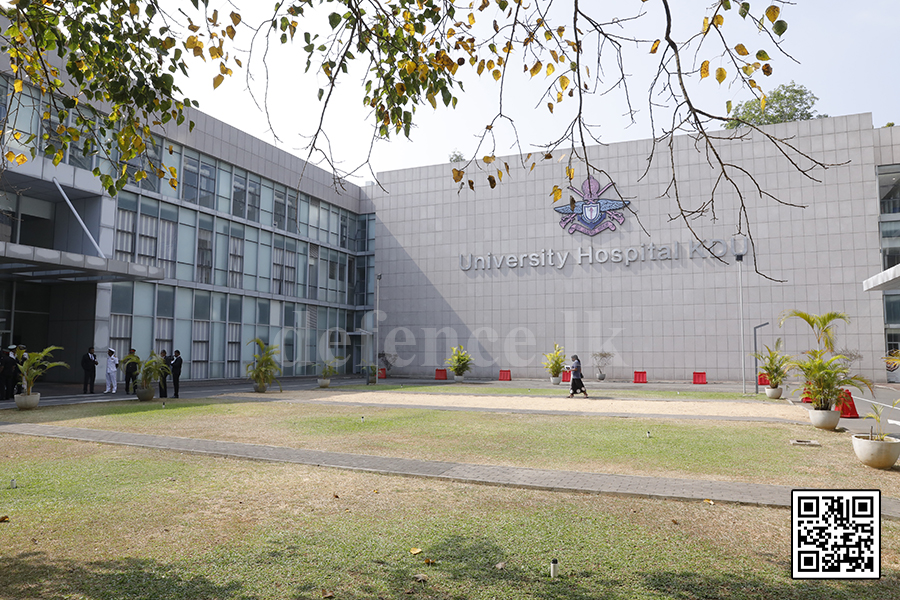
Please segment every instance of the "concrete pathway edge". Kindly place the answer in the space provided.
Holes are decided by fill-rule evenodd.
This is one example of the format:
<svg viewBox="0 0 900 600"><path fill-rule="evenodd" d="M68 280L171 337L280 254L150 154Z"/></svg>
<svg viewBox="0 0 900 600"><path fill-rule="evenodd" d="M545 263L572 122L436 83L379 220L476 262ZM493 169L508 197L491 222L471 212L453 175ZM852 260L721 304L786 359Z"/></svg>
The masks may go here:
<svg viewBox="0 0 900 600"><path fill-rule="evenodd" d="M290 448L243 443L32 424L0 423L0 433L57 438L255 460L292 463L393 475L431 478L457 482L554 491L575 492L690 501L708 500L749 505L785 508L791 505L791 487L737 482L607 474L418 460ZM900 499L882 496L882 517L900 521Z"/></svg>

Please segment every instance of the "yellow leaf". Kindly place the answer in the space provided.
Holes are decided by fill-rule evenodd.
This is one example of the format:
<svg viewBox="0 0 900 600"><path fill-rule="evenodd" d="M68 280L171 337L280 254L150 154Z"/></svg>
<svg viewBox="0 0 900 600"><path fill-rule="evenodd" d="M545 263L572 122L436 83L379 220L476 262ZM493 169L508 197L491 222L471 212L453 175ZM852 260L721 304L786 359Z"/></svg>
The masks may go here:
<svg viewBox="0 0 900 600"><path fill-rule="evenodd" d="M575 173L573 167L566 167L566 174L567 178L571 181L574 177Z"/></svg>
<svg viewBox="0 0 900 600"><path fill-rule="evenodd" d="M224 80L224 75L220 74L213 78L213 85L214 89L217 89L221 84Z"/></svg>
<svg viewBox="0 0 900 600"><path fill-rule="evenodd" d="M757 83L753 79L749 79L747 83L751 88L755 88L757 87Z"/></svg>
<svg viewBox="0 0 900 600"><path fill-rule="evenodd" d="M464 175L464 171L453 168L452 170L453 174L453 178L454 182L459 183L462 179Z"/></svg>
<svg viewBox="0 0 900 600"><path fill-rule="evenodd" d="M701 65L700 72L701 79L709 76L709 61L704 61Z"/></svg>
<svg viewBox="0 0 900 600"><path fill-rule="evenodd" d="M772 5L766 9L765 13L770 22L774 23L777 19L780 14L780 7Z"/></svg>
<svg viewBox="0 0 900 600"><path fill-rule="evenodd" d="M23 81L20 79L16 79L14 82L14 91L17 93L21 93L23 89Z"/></svg>
<svg viewBox="0 0 900 600"><path fill-rule="evenodd" d="M537 75L541 70L542 69L542 65L541 61L537 61L532 67L530 70L530 74L532 78L533 77Z"/></svg>
<svg viewBox="0 0 900 600"><path fill-rule="evenodd" d="M760 100L760 103L761 111L765 111L766 105L766 96L763 94Z"/></svg>
<svg viewBox="0 0 900 600"><path fill-rule="evenodd" d="M561 199L562 195L562 189L555 185L554 186L552 192L553 202L555 202Z"/></svg>
<svg viewBox="0 0 900 600"><path fill-rule="evenodd" d="M660 44L660 40L658 38L652 45L650 52L651 54L655 54L657 51Z"/></svg>
<svg viewBox="0 0 900 600"><path fill-rule="evenodd" d="M725 69L720 67L716 69L716 79L720 84L726 79L727 75L727 73Z"/></svg>
<svg viewBox="0 0 900 600"><path fill-rule="evenodd" d="M5 157L8 161L13 162L15 159L15 155L12 151L8 151L5 155Z"/></svg>
<svg viewBox="0 0 900 600"><path fill-rule="evenodd" d="M434 109L436 109L436 101L433 93L428 93L426 97L427 99Z"/></svg>
<svg viewBox="0 0 900 600"><path fill-rule="evenodd" d="M552 115L554 109L554 105L552 102L548 102L548 108Z"/></svg>
<svg viewBox="0 0 900 600"><path fill-rule="evenodd" d="M413 548L410 549L410 553L413 555L416 555L421 553L422 551L422 549L413 547Z"/></svg>
<svg viewBox="0 0 900 600"><path fill-rule="evenodd" d="M468 21L470 25L474 25L476 21L473 13L470 13L468 16Z"/></svg>
<svg viewBox="0 0 900 600"><path fill-rule="evenodd" d="M239 25L242 19L240 14L239 14L235 12L231 12L230 17L234 26L235 26Z"/></svg>
<svg viewBox="0 0 900 600"><path fill-rule="evenodd" d="M492 75L495 80L499 80L500 79L502 75L500 70L499 69L495 69L492 74Z"/></svg>
<svg viewBox="0 0 900 600"><path fill-rule="evenodd" d="M749 52L743 44L737 44L739 45L735 46L735 51L741 56L746 56L750 53Z"/></svg>
<svg viewBox="0 0 900 600"><path fill-rule="evenodd" d="M489 185L491 189L495 188L497 184L497 182L493 175L489 175L488 178Z"/></svg>
<svg viewBox="0 0 900 600"><path fill-rule="evenodd" d="M560 77L559 82L561 88L564 92L566 90L570 83L570 82L569 78L564 75Z"/></svg>
<svg viewBox="0 0 900 600"><path fill-rule="evenodd" d="M732 101L730 100L726 102L726 114L730 114L730 113L732 110Z"/></svg>
<svg viewBox="0 0 900 600"><path fill-rule="evenodd" d="M767 63L762 67L762 71L765 76L770 76L772 73L772 67Z"/></svg>
<svg viewBox="0 0 900 600"><path fill-rule="evenodd" d="M134 16L138 15L139 13L139 8L137 4L135 3L131 3L129 7L130 14Z"/></svg>
<svg viewBox="0 0 900 600"><path fill-rule="evenodd" d="M721 27L723 25L724 21L724 17L721 15L716 15L713 19L713 25L717 27Z"/></svg>
<svg viewBox="0 0 900 600"><path fill-rule="evenodd" d="M552 63L548 63L546 70L546 73L548 77L552 75L555 71L555 67Z"/></svg>
<svg viewBox="0 0 900 600"><path fill-rule="evenodd" d="M704 34L708 31L709 25L709 18L704 16L702 28L702 33Z"/></svg>
<svg viewBox="0 0 900 600"><path fill-rule="evenodd" d="M15 162L20 166L28 161L28 159L24 154L20 154L15 157Z"/></svg>
<svg viewBox="0 0 900 600"><path fill-rule="evenodd" d="M493 161L494 163L495 158L494 156L486 156L482 159L485 164L491 164Z"/></svg>
<svg viewBox="0 0 900 600"><path fill-rule="evenodd" d="M497 173L499 181L503 182L502 181L503 177L503 171L498 169Z"/></svg>

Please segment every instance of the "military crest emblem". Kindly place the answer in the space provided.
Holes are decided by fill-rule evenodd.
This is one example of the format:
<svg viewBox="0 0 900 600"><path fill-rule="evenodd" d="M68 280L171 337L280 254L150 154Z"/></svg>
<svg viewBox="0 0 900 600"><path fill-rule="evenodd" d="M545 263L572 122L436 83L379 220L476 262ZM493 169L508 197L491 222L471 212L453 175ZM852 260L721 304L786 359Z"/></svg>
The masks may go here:
<svg viewBox="0 0 900 600"><path fill-rule="evenodd" d="M621 211L631 202L619 199L604 198L603 195L613 186L612 182L601 188L600 182L589 176L583 183L580 190L569 185L569 189L575 192L582 199L566 206L554 207L555 211L561 214L560 226L571 234L577 231L589 236L594 236L605 230L615 231L617 223L620 225L624 223L625 218Z"/></svg>

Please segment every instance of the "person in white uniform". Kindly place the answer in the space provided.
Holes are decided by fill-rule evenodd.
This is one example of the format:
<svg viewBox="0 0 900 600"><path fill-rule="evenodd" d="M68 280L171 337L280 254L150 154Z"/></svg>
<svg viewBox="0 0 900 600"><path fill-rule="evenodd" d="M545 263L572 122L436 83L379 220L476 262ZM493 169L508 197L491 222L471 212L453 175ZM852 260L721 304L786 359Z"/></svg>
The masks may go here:
<svg viewBox="0 0 900 600"><path fill-rule="evenodd" d="M104 393L116 393L117 389L117 372L119 360L115 355L115 350L109 347L108 352L106 374L106 389Z"/></svg>

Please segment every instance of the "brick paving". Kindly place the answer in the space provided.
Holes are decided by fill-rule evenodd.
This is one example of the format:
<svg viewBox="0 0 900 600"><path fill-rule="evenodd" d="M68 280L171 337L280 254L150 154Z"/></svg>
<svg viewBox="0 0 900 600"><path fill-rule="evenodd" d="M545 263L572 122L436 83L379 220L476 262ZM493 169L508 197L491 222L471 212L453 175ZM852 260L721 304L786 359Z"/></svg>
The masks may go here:
<svg viewBox="0 0 900 600"><path fill-rule="evenodd" d="M460 482L559 491L593 493L640 497L700 501L707 500L776 507L790 507L792 487L735 482L621 475L431 461L330 452L231 442L64 427L49 425L0 423L0 433L60 438L89 442L125 445L171 451L195 453L263 461L283 462L405 476L425 477ZM882 517L900 520L900 499L882 497Z"/></svg>

